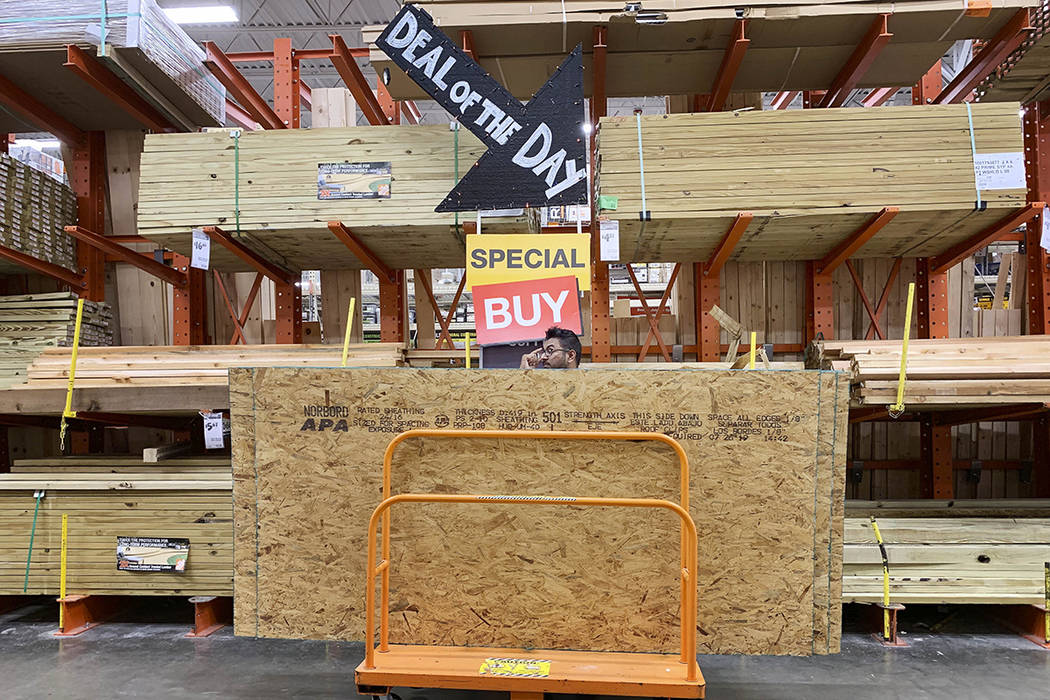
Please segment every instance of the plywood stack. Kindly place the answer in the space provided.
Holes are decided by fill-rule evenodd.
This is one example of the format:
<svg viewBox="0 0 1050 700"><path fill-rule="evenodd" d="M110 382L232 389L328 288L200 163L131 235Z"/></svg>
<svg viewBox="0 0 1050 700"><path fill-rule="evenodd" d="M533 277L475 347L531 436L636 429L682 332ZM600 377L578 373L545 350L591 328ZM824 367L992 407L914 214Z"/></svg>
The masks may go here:
<svg viewBox="0 0 1050 700"><path fill-rule="evenodd" d="M643 159L639 159L639 125L635 117L602 118L599 135L599 195L618 197L618 205L601 213L620 222L621 255L630 261L707 260L741 210L756 216L734 250L733 260L820 259L886 207L898 207L900 212L853 257L903 257L936 255L1025 204L1023 168L1019 167L1009 189L982 189L979 195L987 210L975 211L976 189L969 111L963 104L865 109L832 109L651 116L640 119ZM1020 164L1024 145L1016 104L987 104L972 107L972 131L977 155L1014 153ZM652 221L640 221L643 161L646 205Z"/></svg>
<svg viewBox="0 0 1050 700"><path fill-rule="evenodd" d="M398 268L462 267L465 253L457 215L433 211L485 149L467 130L452 131L446 126L363 127L281 130L247 132L234 139L228 131L187 134L155 134L147 136L142 160L138 226L139 233L170 249L189 254L192 227L218 225L270 260L291 269L360 269L363 265L329 230L328 221L342 221L378 258ZM320 199L319 170L319 163L390 164L390 198ZM526 216L485 218L482 229L489 232L526 232ZM212 267L225 270L250 270L243 261L218 246L212 246Z"/></svg>
<svg viewBox="0 0 1050 700"><path fill-rule="evenodd" d="M50 0L0 2L0 68L5 76L36 97L46 87L42 102L83 129L133 128L138 122L108 102L105 97L67 68L63 69L67 45L77 45L95 57L100 43L105 45L104 55L99 59L118 77L135 89L174 123L184 128L222 125L225 121L225 89L204 65L205 52L151 0L68 0L60 5ZM5 131L25 131L24 123L13 115L2 115L0 122Z"/></svg>
<svg viewBox="0 0 1050 700"><path fill-rule="evenodd" d="M678 437L691 462L690 507L700 533L699 650L716 653L814 654L837 652L840 620L838 578L845 456L846 384L828 372L663 371L639 368L627 371L610 366L569 373L507 370L367 369L346 371L273 368L231 370L236 546L235 632L243 636L362 640L367 517L379 501L383 452L392 437L409 428L619 430L666 433ZM660 516L606 509L453 506L402 507L394 516L390 638L392 642L674 652L677 644L679 533L677 523ZM680 499L678 464L669 448L647 442L427 439L407 441L393 456L393 492L612 496Z"/></svg>
<svg viewBox="0 0 1050 700"><path fill-rule="evenodd" d="M1050 339L1039 336L1014 336L936 340L913 340L909 342L904 404L928 408L1014 404L1050 403ZM896 403L902 345L901 341L815 341L808 350L807 366L845 369L848 364L854 386L853 401L860 405L887 405Z"/></svg>
<svg viewBox="0 0 1050 700"><path fill-rule="evenodd" d="M521 99L529 99L570 50L579 43L585 48L585 69L589 75L594 26L607 26L607 90L610 97L709 93L739 17L748 19L747 36L752 41L733 83L734 91L816 90L829 88L879 14L892 11L887 28L893 36L861 78L859 88L914 84L959 39L991 39L1020 8L1035 5L1039 0L998 0L987 7L984 15L965 13L967 5L959 0L914 0L889 4L858 0L754 0L744 3L721 0L646 0L637 14L625 10L626 3L616 0L568 0L561 2L422 0L417 3L434 16L436 24L449 36L458 37L461 30L471 30L474 49L482 66ZM373 48L369 60L378 73L391 70L390 90L397 99L421 99L424 94L380 51ZM373 47L382 25L363 29L364 42ZM592 80L586 79L585 89L590 90Z"/></svg>
<svg viewBox="0 0 1050 700"><path fill-rule="evenodd" d="M903 603L936 603L1041 604L1044 598L1044 564L1050 556L1050 502L1032 501L957 503L952 509L923 501L908 503L850 504L846 518L843 577L843 602L882 602L882 560L868 515L875 515L886 547L889 564L891 601Z"/></svg>
<svg viewBox="0 0 1050 700"><path fill-rule="evenodd" d="M76 222L77 214L76 198L70 187L36 169L5 154L0 154L0 245L45 261L70 269L76 269L76 242L61 229ZM0 260L0 273L26 273L25 269L5 260Z"/></svg>
<svg viewBox="0 0 1050 700"><path fill-rule="evenodd" d="M75 295L63 292L0 297L0 387L26 382L29 365L46 349L72 345L74 339L77 303ZM110 346L113 340L112 312L106 303L85 301L80 342L82 346ZM68 350L65 354L68 363Z"/></svg>
<svg viewBox="0 0 1050 700"><path fill-rule="evenodd" d="M341 365L342 347L327 345L287 345L235 346L125 346L109 348L83 348L79 351L75 388L226 385L228 368L241 366L332 367ZM52 389L67 386L71 351L64 349L53 349L41 353L28 368L26 382L14 388L21 390ZM404 363L403 345L392 343L367 343L349 346L348 361L349 367L392 367Z"/></svg>
<svg viewBox="0 0 1050 700"><path fill-rule="evenodd" d="M62 514L68 515L68 558L67 593L152 595L232 595L232 523L230 466L228 458L197 458L166 461L153 466L122 456L15 461L11 473L0 475L0 594L58 595ZM190 539L190 552L186 572L137 572L116 570L116 537L161 537ZM38 489L46 492L39 505L30 559L29 546Z"/></svg>

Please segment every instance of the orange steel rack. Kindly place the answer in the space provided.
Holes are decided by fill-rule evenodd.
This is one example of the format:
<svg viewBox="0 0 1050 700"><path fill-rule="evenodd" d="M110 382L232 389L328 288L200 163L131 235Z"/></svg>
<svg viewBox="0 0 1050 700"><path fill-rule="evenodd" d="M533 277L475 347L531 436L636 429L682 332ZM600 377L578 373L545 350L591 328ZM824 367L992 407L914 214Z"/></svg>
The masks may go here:
<svg viewBox="0 0 1050 700"><path fill-rule="evenodd" d="M384 453L383 499L369 520L366 595L366 657L354 673L360 694L385 695L395 686L509 691L513 700L535 700L547 692L604 695L704 698L705 683L696 659L697 595L697 530L688 512L689 463L680 443L663 434L631 432L409 430L393 438ZM679 517L681 524L681 648L678 657L661 653L625 653L473 647L451 647L389 644L390 508L399 503L453 503L652 508L668 510ZM446 438L651 441L664 443L674 450L680 465L681 504L659 499L447 494L391 494L390 478L392 458L397 446L409 438ZM375 576L381 576L379 645L375 646ZM381 560L377 563L376 541L381 527Z"/></svg>

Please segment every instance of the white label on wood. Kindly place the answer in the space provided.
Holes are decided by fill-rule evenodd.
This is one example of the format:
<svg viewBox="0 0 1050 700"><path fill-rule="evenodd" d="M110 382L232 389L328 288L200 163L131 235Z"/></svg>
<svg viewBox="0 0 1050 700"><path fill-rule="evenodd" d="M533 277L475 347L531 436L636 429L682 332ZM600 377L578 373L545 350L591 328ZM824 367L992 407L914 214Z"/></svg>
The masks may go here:
<svg viewBox="0 0 1050 700"><path fill-rule="evenodd" d="M1050 251L1050 216L1045 209L1041 215L1042 223L1040 245L1046 250Z"/></svg>
<svg viewBox="0 0 1050 700"><path fill-rule="evenodd" d="M209 269L210 257L210 237L204 233L203 229L197 228L192 230L193 237L192 248L191 267L205 270Z"/></svg>
<svg viewBox="0 0 1050 700"><path fill-rule="evenodd" d="M220 449L224 447L223 430L223 420L221 414L203 414L204 438L204 445L206 449Z"/></svg>
<svg viewBox="0 0 1050 700"><path fill-rule="evenodd" d="M602 220L599 225L600 235L600 261L618 261L620 257L619 221L613 220Z"/></svg>
<svg viewBox="0 0 1050 700"><path fill-rule="evenodd" d="M1024 155L1020 152L977 154L974 159L974 165L977 187L982 190L1024 189L1026 185L1025 176Z"/></svg>

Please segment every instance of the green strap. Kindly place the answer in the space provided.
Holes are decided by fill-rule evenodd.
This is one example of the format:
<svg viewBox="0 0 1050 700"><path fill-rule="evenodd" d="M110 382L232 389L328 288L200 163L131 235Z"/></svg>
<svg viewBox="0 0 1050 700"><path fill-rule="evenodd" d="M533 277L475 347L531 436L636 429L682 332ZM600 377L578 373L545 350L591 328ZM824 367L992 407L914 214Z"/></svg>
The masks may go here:
<svg viewBox="0 0 1050 700"><path fill-rule="evenodd" d="M35 506L28 552L26 564L25 575L23 589L23 593L27 592L32 552L35 536L35 530L40 502L44 494L44 491L38 491L36 495L36 504Z"/></svg>
<svg viewBox="0 0 1050 700"><path fill-rule="evenodd" d="M976 149L972 109L971 104L967 101L966 104L972 157L974 162L974 170L976 197L976 201L975 208L981 209L982 202L980 185L977 176L977 153Z"/></svg>
<svg viewBox="0 0 1050 700"><path fill-rule="evenodd" d="M107 0L100 0L100 9L101 13L100 28L100 48L104 53L106 44L107 34L106 28L107 22Z"/></svg>

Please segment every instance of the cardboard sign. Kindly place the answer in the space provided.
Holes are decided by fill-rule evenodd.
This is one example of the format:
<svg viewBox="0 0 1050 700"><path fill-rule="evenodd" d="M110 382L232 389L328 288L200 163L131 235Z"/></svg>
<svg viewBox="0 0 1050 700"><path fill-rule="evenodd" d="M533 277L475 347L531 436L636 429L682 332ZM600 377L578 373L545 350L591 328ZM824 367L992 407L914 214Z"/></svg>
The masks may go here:
<svg viewBox="0 0 1050 700"><path fill-rule="evenodd" d="M376 45L427 93L489 148L437 208L436 212L467 211L582 203L587 201L586 139L584 132L582 49L578 46L525 106L521 103L435 26L429 14L416 5L406 4L376 40Z"/></svg>
<svg viewBox="0 0 1050 700"><path fill-rule="evenodd" d="M511 343L522 341L542 339L549 327L556 326L581 334L582 330L577 279L571 276L474 286L473 293L477 338L480 345Z"/></svg>
<svg viewBox="0 0 1050 700"><path fill-rule="evenodd" d="M974 158L974 165L976 182L978 187L983 190L1024 189L1026 185L1024 154L1020 152L977 154Z"/></svg>
<svg viewBox="0 0 1050 700"><path fill-rule="evenodd" d="M503 235L499 234L466 236L467 250L467 289L472 289L476 285L481 285L573 275L577 278L581 290L590 290L590 234Z"/></svg>
<svg viewBox="0 0 1050 700"><path fill-rule="evenodd" d="M126 571L185 572L189 552L190 542L187 538L142 537L125 537L117 536L117 569Z"/></svg>
<svg viewBox="0 0 1050 700"><path fill-rule="evenodd" d="M391 195L391 162L357 162L318 163L318 200L355 199L389 199Z"/></svg>

